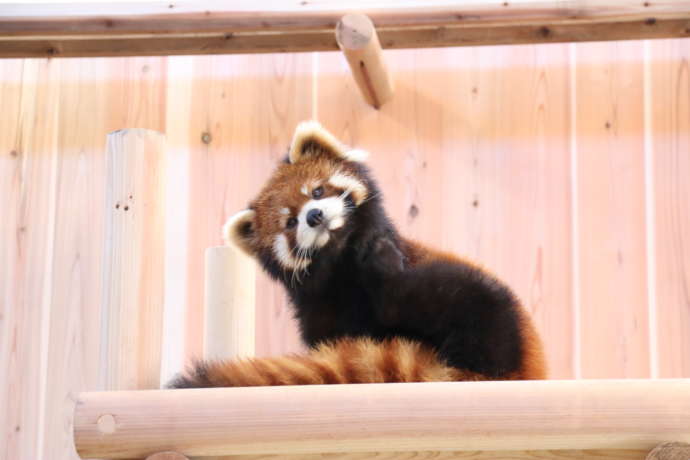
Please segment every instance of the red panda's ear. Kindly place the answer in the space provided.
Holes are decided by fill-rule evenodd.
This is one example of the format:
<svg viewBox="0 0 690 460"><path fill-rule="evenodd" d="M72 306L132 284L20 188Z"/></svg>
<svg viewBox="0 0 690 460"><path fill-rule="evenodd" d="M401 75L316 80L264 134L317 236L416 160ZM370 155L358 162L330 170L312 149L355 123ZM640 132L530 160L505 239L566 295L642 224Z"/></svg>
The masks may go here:
<svg viewBox="0 0 690 460"><path fill-rule="evenodd" d="M294 134L289 153L289 161L293 164L298 162L312 155L326 154L345 161L363 162L368 155L365 151L356 149L351 149L342 143L316 121L307 121L299 124L296 129Z"/></svg>
<svg viewBox="0 0 690 460"><path fill-rule="evenodd" d="M252 243L255 233L255 210L247 209L237 213L229 218L224 225L222 230L224 243L234 246L240 249L249 255L254 257L255 253Z"/></svg>

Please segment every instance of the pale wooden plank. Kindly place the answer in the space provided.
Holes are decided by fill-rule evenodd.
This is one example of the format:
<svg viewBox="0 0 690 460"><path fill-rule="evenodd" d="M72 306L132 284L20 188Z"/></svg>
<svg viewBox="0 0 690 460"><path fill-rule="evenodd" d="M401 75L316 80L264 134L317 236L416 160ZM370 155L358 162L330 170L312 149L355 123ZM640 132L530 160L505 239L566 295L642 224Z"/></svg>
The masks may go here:
<svg viewBox="0 0 690 460"><path fill-rule="evenodd" d="M519 47L388 52L387 57L396 87L396 97L378 112L360 102L341 55L320 54L318 117L346 142L371 151L370 163L384 193L386 208L404 234L470 258L488 267L511 285L533 315L545 341L552 378L573 377L572 316L571 297L568 138L568 70L563 46Z"/></svg>
<svg viewBox="0 0 690 460"><path fill-rule="evenodd" d="M107 133L124 126L139 126L160 128L162 122L158 108L165 103L160 97L159 88L165 82L159 79L164 63L161 59L108 60L104 59L76 59L63 61L60 83L59 117L58 156L56 176L56 200L55 241L53 256L52 311L50 326L47 379L50 384L46 392L44 458L66 459L76 458L71 441L71 417L74 395L77 391L104 389L101 359L101 296L104 207L105 197L105 140ZM150 66L144 73L143 66Z"/></svg>
<svg viewBox="0 0 690 460"><path fill-rule="evenodd" d="M314 454L284 455L243 455L215 457L204 457L204 460L335 460L363 460L367 459L382 460L536 460L540 459L561 460L645 460L647 450L551 450L549 451L482 451L448 452L427 451L411 452L376 452L354 453Z"/></svg>
<svg viewBox="0 0 690 460"><path fill-rule="evenodd" d="M244 209L285 154L296 122L311 116L311 56L303 55L286 56L267 55L260 56L195 57L191 109L188 122L191 143L189 147L188 285L187 292L188 305L186 347L188 356L201 357L202 335L203 277L203 253L206 248L221 244L221 228L227 218L239 210ZM300 348L295 327L281 288L261 274L257 278L256 341L258 354L275 354Z"/></svg>
<svg viewBox="0 0 690 460"><path fill-rule="evenodd" d="M144 57L130 58L106 59L102 60L107 76L107 84L103 89L107 97L107 102L110 112L107 119L109 132L119 129L128 128L139 128L150 129L164 132L166 120L166 89L167 65L166 58Z"/></svg>
<svg viewBox="0 0 690 460"><path fill-rule="evenodd" d="M15 270L18 248L13 241L16 237L20 191L17 181L21 176L22 159L19 155L17 143L20 128L17 116L20 111L21 99L23 60L2 60L0 64L0 98L3 102L4 110L0 111L0 195L4 210L4 223L0 228L0 381L9 382L19 377L19 372L10 366L11 359L16 360L13 342L16 332L18 319L15 304L17 274ZM0 440L0 452L9 452L11 448L16 451L17 442L22 436L21 432L14 432L17 422L17 415L4 409L0 414L0 432L4 434ZM8 407L10 397L8 385L0 392L0 406ZM30 437L32 432L28 429L24 437Z"/></svg>
<svg viewBox="0 0 690 460"><path fill-rule="evenodd" d="M650 377L645 239L644 152L643 132L643 51L641 42L577 45L577 108L576 133L577 139L578 201L580 264L582 376L588 378Z"/></svg>
<svg viewBox="0 0 690 460"><path fill-rule="evenodd" d="M109 112L104 109L105 93L97 84L103 76L97 66L104 64L103 59L93 62L74 60L63 62L60 78L60 100L55 109L59 115L60 125L56 171L56 209L51 298L52 312L49 328L48 366L44 430L43 458L67 459L77 458L69 441L71 434L70 413L73 409L74 395L77 391L99 389L101 274L104 188L103 181L104 128L103 118Z"/></svg>
<svg viewBox="0 0 690 460"><path fill-rule="evenodd" d="M166 96L166 109L165 124L163 129L166 133L167 145L167 179L168 183L166 193L166 243L164 329L161 371L161 383L165 384L184 368L187 301L188 213L189 209L189 147L192 143L189 122L192 99L192 81L194 73L194 56L166 58Z"/></svg>
<svg viewBox="0 0 690 460"><path fill-rule="evenodd" d="M656 42L651 45L651 68L652 108L651 133L653 141L654 171L656 277L656 303L659 377L690 376L690 268L690 185L687 178L690 173L690 74L687 66L690 55L690 42L676 40Z"/></svg>
<svg viewBox="0 0 690 460"><path fill-rule="evenodd" d="M53 219L55 214L54 177L56 155L58 86L60 63L42 60L38 61L12 61L0 62L0 98L4 107L0 116L0 193L3 210L2 224L0 228L0 380L2 384L0 392L0 455L4 458L38 458L43 437L42 425L46 383L47 324L50 319L51 253L53 242Z"/></svg>

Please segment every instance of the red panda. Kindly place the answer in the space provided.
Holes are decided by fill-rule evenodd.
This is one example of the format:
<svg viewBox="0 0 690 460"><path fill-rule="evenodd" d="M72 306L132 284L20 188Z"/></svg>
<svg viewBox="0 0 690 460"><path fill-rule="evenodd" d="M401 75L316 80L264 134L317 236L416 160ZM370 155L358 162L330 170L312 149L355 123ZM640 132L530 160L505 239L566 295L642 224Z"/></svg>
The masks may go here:
<svg viewBox="0 0 690 460"><path fill-rule="evenodd" d="M298 125L286 158L249 206L229 219L223 229L224 239L258 260L263 269L284 286L293 305L303 341L312 349L305 355L220 362L201 362L169 385L176 388L187 387L465 380L546 379L546 366L541 342L529 316L510 289L489 272L454 255L435 250L401 236L384 211L380 190L364 163L366 152L348 148L313 120Z"/></svg>

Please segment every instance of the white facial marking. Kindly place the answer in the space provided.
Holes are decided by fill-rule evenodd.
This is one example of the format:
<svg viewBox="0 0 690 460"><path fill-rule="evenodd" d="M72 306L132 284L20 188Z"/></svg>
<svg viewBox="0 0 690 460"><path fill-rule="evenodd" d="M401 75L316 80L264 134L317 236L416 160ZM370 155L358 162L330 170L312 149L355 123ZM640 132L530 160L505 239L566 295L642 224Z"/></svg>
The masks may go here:
<svg viewBox="0 0 690 460"><path fill-rule="evenodd" d="M301 187L300 192L304 195L308 197L309 195L308 189L306 184Z"/></svg>
<svg viewBox="0 0 690 460"><path fill-rule="evenodd" d="M345 221L343 217L335 217L329 222L328 227L329 230L335 230L343 226Z"/></svg>
<svg viewBox="0 0 690 460"><path fill-rule="evenodd" d="M343 195L316 200L311 200L304 204L298 216L297 239L298 246L303 249L320 248L324 246L329 241L330 237L329 231L336 230L344 225L346 208ZM313 227L308 226L306 217L308 212L313 209L320 209L324 216L324 224Z"/></svg>
<svg viewBox="0 0 690 460"><path fill-rule="evenodd" d="M322 247L326 245L330 238L330 233L326 231L322 231L317 237L315 242L317 247L321 248Z"/></svg>
<svg viewBox="0 0 690 460"><path fill-rule="evenodd" d="M288 268L301 270L307 267L312 262L308 259L299 260L293 256L289 246L287 238L284 234L278 234L274 240L273 249L274 254L281 264Z"/></svg>
<svg viewBox="0 0 690 460"><path fill-rule="evenodd" d="M283 208L280 210L280 214L285 215L289 215L290 213L290 212L289 208Z"/></svg>
<svg viewBox="0 0 690 460"><path fill-rule="evenodd" d="M347 193L344 194L351 194L356 205L359 205L363 202L367 195L367 190L363 183L354 177L341 172L339 172L330 177L328 182L335 187L342 189Z"/></svg>

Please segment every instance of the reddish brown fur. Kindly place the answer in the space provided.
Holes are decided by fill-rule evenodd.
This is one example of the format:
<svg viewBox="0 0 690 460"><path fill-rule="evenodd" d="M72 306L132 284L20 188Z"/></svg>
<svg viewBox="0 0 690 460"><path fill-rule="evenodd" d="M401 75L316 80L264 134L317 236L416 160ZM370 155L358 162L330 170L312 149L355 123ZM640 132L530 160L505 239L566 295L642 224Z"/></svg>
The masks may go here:
<svg viewBox="0 0 690 460"><path fill-rule="evenodd" d="M250 207L256 211L255 232L257 239L253 241L255 247L262 247L267 248L273 245L275 235L283 231L287 217L279 212L282 208L287 207L293 215L298 214L301 207L312 198L301 193L301 187L305 184L312 184L324 186L328 195L332 188L325 180L339 171L348 171L346 166L338 167L326 158L320 157L307 162L289 165L280 165L253 202Z"/></svg>
<svg viewBox="0 0 690 460"><path fill-rule="evenodd" d="M292 355L280 357L204 363L199 364L188 376L180 378L173 386L183 387L292 385L315 384L492 380L497 379L479 373L461 370L446 364L431 346L400 338L389 339L380 342L369 338L346 338L317 346L305 355ZM310 198L311 187L323 186L327 197L334 192L326 180L339 171L357 177L357 173L351 163L334 161L332 147L317 146L308 143L302 154L307 160L280 165L250 206L255 212L252 231L239 245L255 255L262 250L272 248L276 235L285 231L287 217L280 210L288 207L292 216L296 215ZM541 341L526 310L518 304L518 326L520 337L515 350L521 350L518 369L501 376L501 380L546 378L546 364ZM400 249L410 266L422 266L439 262L470 266L487 273L486 269L453 254L433 249L414 241L401 238ZM316 316L309 319L311 326L318 330L330 330L334 318ZM295 245L294 235L286 232L291 247ZM301 192L304 184L308 185L307 196Z"/></svg>
<svg viewBox="0 0 690 460"><path fill-rule="evenodd" d="M418 343L402 339L393 339L378 343L366 337L356 339L342 339L329 344L323 344L305 355L291 355L279 357L247 359L206 363L202 371L197 368L181 379L176 386L204 387L265 386L357 383L414 382L485 380L485 376L456 369L443 364L433 350Z"/></svg>
<svg viewBox="0 0 690 460"><path fill-rule="evenodd" d="M534 326L529 314L521 304L519 308L521 316L520 330L523 343L522 365L519 371L511 374L509 380L533 380L546 379L548 374L546 359L542 341ZM452 253L442 251L427 247L416 241L403 238L403 250L411 265L419 265L437 260L456 262L473 266L485 272L490 273L488 269L472 261L460 257Z"/></svg>

